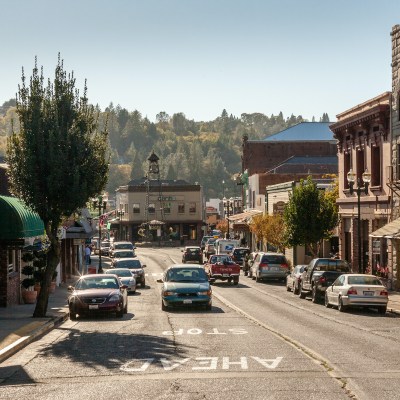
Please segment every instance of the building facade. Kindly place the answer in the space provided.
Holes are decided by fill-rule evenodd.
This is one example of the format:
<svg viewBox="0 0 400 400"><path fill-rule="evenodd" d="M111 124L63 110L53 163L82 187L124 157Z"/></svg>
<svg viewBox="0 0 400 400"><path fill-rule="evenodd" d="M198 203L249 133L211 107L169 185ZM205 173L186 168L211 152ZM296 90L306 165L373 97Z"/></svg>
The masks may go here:
<svg viewBox="0 0 400 400"><path fill-rule="evenodd" d="M371 239L370 234L385 225L389 221L391 210L391 191L388 185L391 173L390 94L386 92L337 115L337 122L330 126L337 143L339 166L339 197L338 201L340 221L339 226L339 248L340 256L351 263L353 272L371 272L376 273L390 264L386 242L379 239ZM364 182L369 180L362 174L366 172L370 173L370 182L366 192ZM351 173L355 174L354 190L351 189Z"/></svg>

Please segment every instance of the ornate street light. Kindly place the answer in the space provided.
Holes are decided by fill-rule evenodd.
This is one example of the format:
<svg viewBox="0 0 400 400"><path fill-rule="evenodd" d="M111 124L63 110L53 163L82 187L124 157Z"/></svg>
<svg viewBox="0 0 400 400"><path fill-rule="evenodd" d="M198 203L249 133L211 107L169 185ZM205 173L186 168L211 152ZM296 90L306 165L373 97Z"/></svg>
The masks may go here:
<svg viewBox="0 0 400 400"><path fill-rule="evenodd" d="M122 240L122 218L124 215L125 214L124 211L120 210L116 212L118 213L117 214L119 221L119 240Z"/></svg>
<svg viewBox="0 0 400 400"><path fill-rule="evenodd" d="M357 193L357 197L358 217L357 231L358 237L358 273L365 273L365 269L362 263L361 240L361 228L360 207L360 201L361 191L368 195L368 187L371 180L371 175L366 168L362 175L362 179L358 178L357 181L357 188L353 188L356 180L356 175L351 168L347 174L347 180L349 184L350 194Z"/></svg>
<svg viewBox="0 0 400 400"><path fill-rule="evenodd" d="M224 197L223 200L224 213L225 215L225 210L226 208L227 225L227 229L226 238L229 239L230 237L230 230L229 223L230 209L233 205L233 199L228 199Z"/></svg>
<svg viewBox="0 0 400 400"><path fill-rule="evenodd" d="M105 212L107 204L107 202L103 201L103 197L100 195L97 200L93 200L93 207L98 210L99 222L98 220L99 228L99 247L98 245L99 251L99 257L98 272L101 273L103 272L102 265L101 243L102 239L101 231L102 223L101 217L104 212Z"/></svg>

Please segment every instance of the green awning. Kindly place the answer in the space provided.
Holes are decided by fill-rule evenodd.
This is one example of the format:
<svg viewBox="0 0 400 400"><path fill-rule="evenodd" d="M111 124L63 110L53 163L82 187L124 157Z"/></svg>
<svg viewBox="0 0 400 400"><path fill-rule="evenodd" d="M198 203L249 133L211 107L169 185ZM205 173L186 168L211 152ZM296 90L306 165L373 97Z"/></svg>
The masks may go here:
<svg viewBox="0 0 400 400"><path fill-rule="evenodd" d="M8 240L39 236L44 235L44 225L38 214L31 210L18 199L14 197L0 196L0 240Z"/></svg>

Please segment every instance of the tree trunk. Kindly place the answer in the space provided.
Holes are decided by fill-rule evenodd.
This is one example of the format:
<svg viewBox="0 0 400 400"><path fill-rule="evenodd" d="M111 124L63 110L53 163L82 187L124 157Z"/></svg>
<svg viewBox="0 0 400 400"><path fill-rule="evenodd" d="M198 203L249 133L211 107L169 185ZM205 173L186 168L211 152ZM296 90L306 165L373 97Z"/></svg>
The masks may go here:
<svg viewBox="0 0 400 400"><path fill-rule="evenodd" d="M47 253L47 264L44 275L43 280L41 283L41 288L33 315L34 318L41 318L46 316L47 309L48 305L48 300L50 292L50 285L54 273L60 260L61 246L57 236L58 222L56 225L55 223L51 224L50 223L45 225L47 235L50 241L50 247Z"/></svg>

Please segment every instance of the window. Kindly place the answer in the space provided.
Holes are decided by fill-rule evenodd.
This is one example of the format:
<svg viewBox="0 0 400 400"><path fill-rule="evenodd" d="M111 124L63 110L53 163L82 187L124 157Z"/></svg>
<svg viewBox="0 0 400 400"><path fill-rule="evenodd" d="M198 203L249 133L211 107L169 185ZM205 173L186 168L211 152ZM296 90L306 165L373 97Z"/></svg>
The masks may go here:
<svg viewBox="0 0 400 400"><path fill-rule="evenodd" d="M178 213L180 214L184 214L185 212L185 204L183 203L178 203Z"/></svg>
<svg viewBox="0 0 400 400"><path fill-rule="evenodd" d="M9 249L7 253L8 253L7 263L8 267L8 273L18 272L19 271L19 267L18 262L19 260L17 256L17 251L12 249Z"/></svg>
<svg viewBox="0 0 400 400"><path fill-rule="evenodd" d="M155 212L155 205L154 203L150 203L148 207L148 213L150 214L154 214Z"/></svg>
<svg viewBox="0 0 400 400"><path fill-rule="evenodd" d="M357 160L356 158L357 164L357 168L356 170L357 182L359 179L362 183L362 174L363 174L365 170L365 165L364 152L362 149L361 151L357 151Z"/></svg>
<svg viewBox="0 0 400 400"><path fill-rule="evenodd" d="M124 206L124 210L125 214L129 215L128 214L128 204L125 204Z"/></svg>
<svg viewBox="0 0 400 400"><path fill-rule="evenodd" d="M349 184L347 178L347 174L350 170L351 166L351 154L349 153L345 153L344 156L344 188L347 189L349 188Z"/></svg>
<svg viewBox="0 0 400 400"><path fill-rule="evenodd" d="M371 186L380 186L381 184L381 158L380 147L376 146L378 147L372 147L371 150Z"/></svg>
<svg viewBox="0 0 400 400"><path fill-rule="evenodd" d="M189 204L189 213L196 213L196 203L192 202L190 203Z"/></svg>
<svg viewBox="0 0 400 400"><path fill-rule="evenodd" d="M140 212L140 204L136 203L134 203L133 206L133 213L135 214L139 214Z"/></svg>
<svg viewBox="0 0 400 400"><path fill-rule="evenodd" d="M165 203L164 206L163 211L164 209L164 214L170 214L171 212L171 203Z"/></svg>

